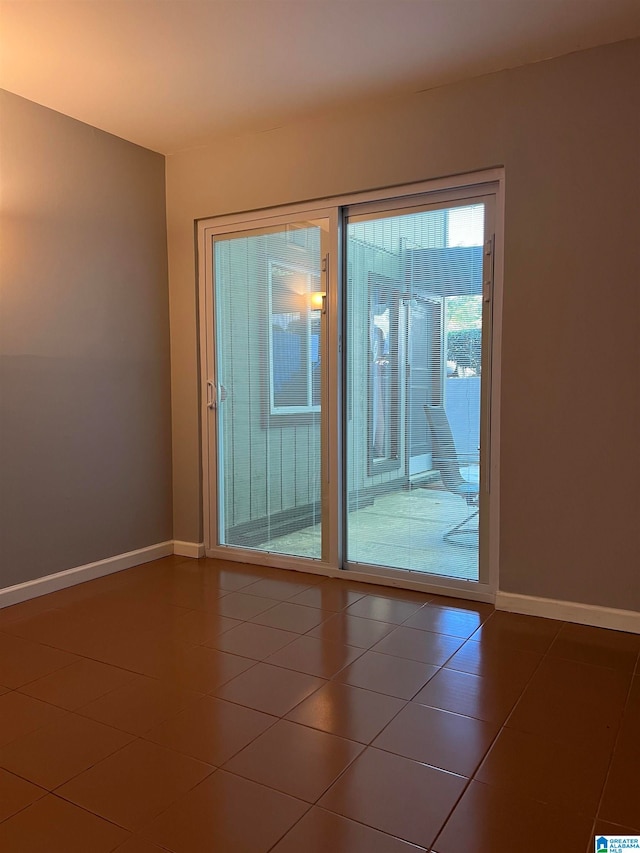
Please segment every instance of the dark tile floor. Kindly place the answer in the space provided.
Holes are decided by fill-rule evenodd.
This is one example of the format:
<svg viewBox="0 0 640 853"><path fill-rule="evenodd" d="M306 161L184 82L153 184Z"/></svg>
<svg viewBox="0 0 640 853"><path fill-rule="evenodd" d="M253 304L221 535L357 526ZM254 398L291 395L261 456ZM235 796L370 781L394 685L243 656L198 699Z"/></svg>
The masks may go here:
<svg viewBox="0 0 640 853"><path fill-rule="evenodd" d="M531 853L554 848L567 853L590 853L597 834L640 834L640 636L498 612L489 605L231 563L170 557L0 611L0 849L5 853L268 853Z"/></svg>

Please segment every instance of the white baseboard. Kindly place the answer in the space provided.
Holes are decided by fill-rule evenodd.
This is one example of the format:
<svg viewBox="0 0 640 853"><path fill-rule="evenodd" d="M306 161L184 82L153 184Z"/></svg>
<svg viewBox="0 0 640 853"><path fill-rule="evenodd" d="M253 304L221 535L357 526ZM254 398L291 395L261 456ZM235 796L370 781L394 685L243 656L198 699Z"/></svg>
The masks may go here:
<svg viewBox="0 0 640 853"><path fill-rule="evenodd" d="M175 555L193 558L201 558L205 556L205 547L204 543L196 543L177 540L173 540L173 552Z"/></svg>
<svg viewBox="0 0 640 853"><path fill-rule="evenodd" d="M174 554L174 541L167 541L66 570L9 587L0 590L0 609L33 598L116 572Z"/></svg>
<svg viewBox="0 0 640 853"><path fill-rule="evenodd" d="M499 610L560 620L621 631L640 634L640 612L605 607L580 603L543 598L503 592L499 591L496 596L495 607Z"/></svg>

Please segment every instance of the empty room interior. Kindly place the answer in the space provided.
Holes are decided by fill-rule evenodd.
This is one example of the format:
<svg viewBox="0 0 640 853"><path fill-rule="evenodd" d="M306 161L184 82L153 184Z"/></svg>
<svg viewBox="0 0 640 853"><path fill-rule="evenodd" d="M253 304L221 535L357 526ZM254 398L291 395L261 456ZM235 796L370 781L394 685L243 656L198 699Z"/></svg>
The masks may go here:
<svg viewBox="0 0 640 853"><path fill-rule="evenodd" d="M547 849L586 853L640 848L640 41L640 5L626 0L120 0L0 0L0 851L19 853L527 853Z"/></svg>

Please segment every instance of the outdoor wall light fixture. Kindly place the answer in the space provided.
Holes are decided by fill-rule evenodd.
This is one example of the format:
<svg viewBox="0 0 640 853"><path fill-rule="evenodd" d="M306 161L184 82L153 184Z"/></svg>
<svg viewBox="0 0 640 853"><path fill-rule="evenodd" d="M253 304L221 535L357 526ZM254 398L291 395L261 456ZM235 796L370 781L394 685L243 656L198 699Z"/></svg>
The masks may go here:
<svg viewBox="0 0 640 853"><path fill-rule="evenodd" d="M309 295L309 306L310 310L319 310L324 311L325 305L324 303L326 295L325 292L318 291L316 292L311 292Z"/></svg>

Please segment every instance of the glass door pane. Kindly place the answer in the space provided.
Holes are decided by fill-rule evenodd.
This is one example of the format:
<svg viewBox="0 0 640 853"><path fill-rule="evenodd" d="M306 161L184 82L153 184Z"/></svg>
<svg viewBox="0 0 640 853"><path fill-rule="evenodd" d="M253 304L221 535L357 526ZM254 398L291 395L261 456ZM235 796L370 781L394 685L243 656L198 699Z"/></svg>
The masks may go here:
<svg viewBox="0 0 640 853"><path fill-rule="evenodd" d="M474 581L479 581L479 512L485 500L480 485L481 406L483 391L483 321L488 320L482 297L486 204L461 202L456 206L347 217L346 231L346 503L346 561Z"/></svg>
<svg viewBox="0 0 640 853"><path fill-rule="evenodd" d="M328 220L319 219L216 236L213 243L216 389L212 389L217 404L217 543L223 545L318 559L323 555L323 447L325 383L324 354L326 350L322 267L327 248Z"/></svg>

